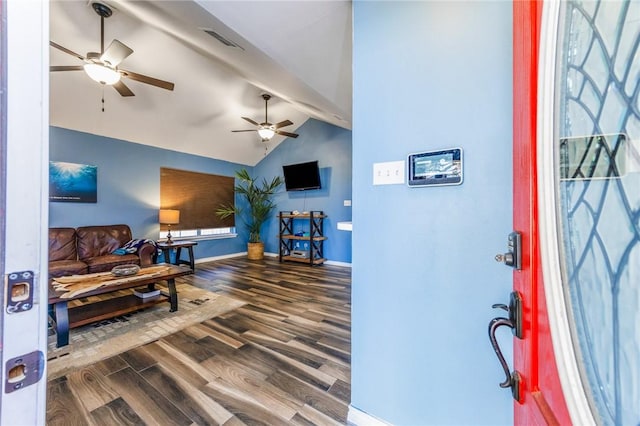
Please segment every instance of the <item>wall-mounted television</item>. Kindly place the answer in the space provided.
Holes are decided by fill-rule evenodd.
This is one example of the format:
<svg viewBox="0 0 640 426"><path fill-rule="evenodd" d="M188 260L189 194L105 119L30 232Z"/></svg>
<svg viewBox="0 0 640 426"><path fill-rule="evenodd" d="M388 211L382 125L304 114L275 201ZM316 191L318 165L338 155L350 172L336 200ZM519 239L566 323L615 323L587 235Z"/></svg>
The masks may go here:
<svg viewBox="0 0 640 426"><path fill-rule="evenodd" d="M283 169L286 191L299 191L317 189L321 189L321 184L318 161L310 161L312 162L299 163L297 164L283 165Z"/></svg>

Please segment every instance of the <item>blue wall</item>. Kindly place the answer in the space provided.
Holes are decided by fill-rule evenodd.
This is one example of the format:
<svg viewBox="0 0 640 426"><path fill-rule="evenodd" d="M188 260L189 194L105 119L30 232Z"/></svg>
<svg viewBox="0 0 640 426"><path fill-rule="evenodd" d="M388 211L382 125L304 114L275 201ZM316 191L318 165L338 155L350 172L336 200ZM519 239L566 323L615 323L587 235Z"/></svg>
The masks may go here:
<svg viewBox="0 0 640 426"><path fill-rule="evenodd" d="M277 175L283 176L282 166L285 165L317 160L320 170L322 188L318 190L288 192L283 190L278 193L274 199L278 210L295 210L301 211L322 210L329 216L324 221L324 234L328 237L324 244L324 255L328 260L351 263L351 233L337 230L337 221L351 221L351 207L344 207L344 200L351 200L352 159L351 142L351 131L347 130L313 119L309 119L295 131L300 135L295 139L289 138L279 145L254 168L255 175L270 178ZM263 232L266 252L278 253L278 220L274 218L266 223Z"/></svg>
<svg viewBox="0 0 640 426"><path fill-rule="evenodd" d="M329 216L325 222L325 234L329 237L325 244L325 257L330 260L351 263L351 232L337 231L336 221L351 220L351 207L343 207L343 201L351 198L351 132L316 120L311 119L298 128L299 138L287 139L255 167L206 158L55 127L50 127L50 160L96 165L98 172L98 202L94 204L50 202L50 227L74 227L90 225L125 223L131 227L135 237L157 239L159 230L158 219L160 167L164 167L229 176L234 176L235 171L243 167L253 175L271 177L282 174L282 165L318 159L321 168L322 190L299 193L288 193L282 188L275 198L279 210L324 210ZM242 226L238 223L238 238L212 240L200 240L193 251L197 259L245 252L247 235ZM278 222L275 218L264 226L265 251L277 253Z"/></svg>
<svg viewBox="0 0 640 426"><path fill-rule="evenodd" d="M157 239L159 231L158 214L160 199L160 168L164 167L229 176L233 176L236 169L244 166L238 164L156 148L124 141L55 127L50 127L50 160L96 165L98 173L98 202L94 204L49 202L49 227L76 227L80 226L125 223L131 227L134 237ZM199 259L246 251L246 242L242 237L213 240L201 240L194 248L194 256Z"/></svg>
<svg viewBox="0 0 640 426"><path fill-rule="evenodd" d="M494 254L505 251L507 235L512 228L512 129L511 2L480 1L450 2L354 2L353 250L352 319L352 407L397 425L511 425L513 418L511 393L498 387L504 376L487 338L487 323L500 312L491 309L491 303L508 303L512 271L494 261ZM372 186L372 163L405 159L408 153L462 146L464 153L464 183L459 186L409 188L405 185ZM509 360L510 333L500 337Z"/></svg>

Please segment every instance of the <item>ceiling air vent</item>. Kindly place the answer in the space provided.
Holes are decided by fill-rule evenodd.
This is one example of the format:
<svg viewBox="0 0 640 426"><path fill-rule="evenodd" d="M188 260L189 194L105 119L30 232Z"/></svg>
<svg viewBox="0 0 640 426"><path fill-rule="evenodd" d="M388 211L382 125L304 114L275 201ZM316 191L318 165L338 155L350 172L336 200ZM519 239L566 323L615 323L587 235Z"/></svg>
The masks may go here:
<svg viewBox="0 0 640 426"><path fill-rule="evenodd" d="M235 43L227 39L218 33L211 29L201 28L203 31L220 42L221 43L228 47L237 48L244 50L242 47Z"/></svg>

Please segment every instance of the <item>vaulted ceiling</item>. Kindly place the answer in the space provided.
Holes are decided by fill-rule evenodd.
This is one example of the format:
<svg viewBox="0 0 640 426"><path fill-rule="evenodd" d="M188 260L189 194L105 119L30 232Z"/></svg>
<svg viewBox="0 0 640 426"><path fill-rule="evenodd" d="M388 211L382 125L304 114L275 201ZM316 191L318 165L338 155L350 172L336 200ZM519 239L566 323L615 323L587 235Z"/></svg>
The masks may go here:
<svg viewBox="0 0 640 426"><path fill-rule="evenodd" d="M202 156L250 165L254 165L285 138L277 135L268 143L262 142L256 132L231 133L232 130L253 128L242 116L261 122L265 119L263 92L274 96L269 102L268 119L273 123L289 119L294 125L281 129L293 133L310 117L349 129L351 125L351 1L219 1L203 0L153 1L103 0L114 12L104 23L104 48L115 38L135 51L121 62L119 68L175 83L174 91L170 91L126 78L122 80L136 96L122 97L114 88L94 82L82 71L50 72L50 119L51 125ZM50 40L81 55L100 51L100 18L87 0L50 0ZM50 47L50 65L82 65L81 59ZM230 43L222 44L220 37Z"/></svg>

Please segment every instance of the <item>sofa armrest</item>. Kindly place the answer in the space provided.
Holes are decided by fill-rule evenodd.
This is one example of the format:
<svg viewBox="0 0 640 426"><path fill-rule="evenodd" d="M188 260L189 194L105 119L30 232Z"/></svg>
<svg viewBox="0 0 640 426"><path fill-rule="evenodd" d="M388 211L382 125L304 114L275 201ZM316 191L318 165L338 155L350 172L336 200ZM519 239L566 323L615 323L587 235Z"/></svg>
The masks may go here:
<svg viewBox="0 0 640 426"><path fill-rule="evenodd" d="M153 244L149 243L144 243L138 250L138 255L140 259L140 267L144 267L152 265L155 261L157 257L157 248Z"/></svg>

